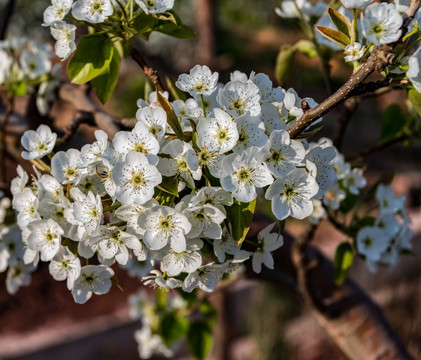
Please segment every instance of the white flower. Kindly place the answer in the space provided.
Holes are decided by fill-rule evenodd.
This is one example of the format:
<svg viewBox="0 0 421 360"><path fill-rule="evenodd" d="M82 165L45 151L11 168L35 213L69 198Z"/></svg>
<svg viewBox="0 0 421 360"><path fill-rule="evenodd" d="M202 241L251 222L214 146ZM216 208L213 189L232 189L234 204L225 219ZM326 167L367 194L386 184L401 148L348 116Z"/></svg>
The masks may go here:
<svg viewBox="0 0 421 360"><path fill-rule="evenodd" d="M170 158L161 158L157 167L160 172L163 176L178 176L192 188L196 188L193 180L199 180L201 177L201 170L198 165L198 159L192 146L184 141L178 139L174 139L166 144L162 149L162 153L170 155Z"/></svg>
<svg viewBox="0 0 421 360"><path fill-rule="evenodd" d="M103 211L101 199L98 194L94 195L91 191L86 195L81 192L79 188L71 188L70 191L71 196L76 200L73 205L73 215L75 219L83 225L81 227L85 229L86 233L89 235L93 235L96 231L101 223L103 219ZM65 214L67 215L68 211L66 210ZM67 219L70 221L70 218Z"/></svg>
<svg viewBox="0 0 421 360"><path fill-rule="evenodd" d="M39 200L30 189L26 189L22 192L17 193L13 196L12 205L13 209L14 209L18 212L17 219L17 224L22 228L27 226L31 222L40 219L38 211Z"/></svg>
<svg viewBox="0 0 421 360"><path fill-rule="evenodd" d="M162 182L162 176L154 165L149 164L148 160L144 154L131 151L126 155L125 159L118 162L115 166L112 172L112 177L116 186L115 196L121 202L128 205L135 203L142 205L152 198L154 191L154 187Z"/></svg>
<svg viewBox="0 0 421 360"><path fill-rule="evenodd" d="M17 173L17 177L16 177L11 181L11 185L10 190L13 195L17 194L17 193L25 191L27 183L29 179L29 178L28 174L24 170L21 165L18 165L16 169Z"/></svg>
<svg viewBox="0 0 421 360"><path fill-rule="evenodd" d="M108 140L108 135L102 130L95 130L94 135L95 135L96 141L91 144L85 144L81 149L81 157L83 162L83 166L87 166L95 164L99 162L104 158L111 160L114 156L113 149L110 142Z"/></svg>
<svg viewBox="0 0 421 360"><path fill-rule="evenodd" d="M139 354L142 359L147 359L151 358L154 354L161 354L167 357L173 356L173 352L164 344L161 336L157 334L153 334L151 328L147 325L143 325L141 329L135 331L134 335L135 339L138 344L138 348Z"/></svg>
<svg viewBox="0 0 421 360"><path fill-rule="evenodd" d="M182 252L186 250L186 241L185 236L191 229L191 225L186 216L167 206L156 206L151 209L146 210L140 215L138 220L139 226L145 230L145 232L143 241L148 248L152 250L158 250L169 244L172 250L178 252Z"/></svg>
<svg viewBox="0 0 421 360"><path fill-rule="evenodd" d="M234 198L239 201L247 203L255 199L257 195L256 188L261 188L272 183L273 179L269 169L256 158L259 150L257 147L250 147L240 155L236 154L231 154L225 157L222 163L224 174L221 178L221 186L227 191L231 192Z"/></svg>
<svg viewBox="0 0 421 360"><path fill-rule="evenodd" d="M269 77L265 74L261 73L255 74L253 71L250 76L250 80L259 88L260 92L260 103L267 102L280 102L283 100L285 91L280 87L274 88L272 86L272 82Z"/></svg>
<svg viewBox="0 0 421 360"><path fill-rule="evenodd" d="M57 152L54 156L51 161L51 173L60 183L65 184L76 184L80 179L82 175L86 171L80 168L82 161L79 150L71 148L67 152L61 151Z"/></svg>
<svg viewBox="0 0 421 360"><path fill-rule="evenodd" d="M141 213L147 209L159 205L155 199L151 199L151 200L147 202L143 205L134 204L128 205L123 205L117 209L114 213L116 217L127 222L127 231L135 234L139 234L143 235L143 230L139 227L138 222L138 218Z"/></svg>
<svg viewBox="0 0 421 360"><path fill-rule="evenodd" d="M21 262L13 266L9 267L6 279L6 288L9 294L14 295L18 291L20 287L25 286L29 286L31 279L30 273L35 270L34 265L26 265L22 262Z"/></svg>
<svg viewBox="0 0 421 360"><path fill-rule="evenodd" d="M21 143L23 147L28 151L22 151L22 157L26 160L38 159L43 157L48 154L52 151L55 145L57 134L52 132L48 126L44 125L40 125L36 131L32 130L26 130L21 139Z"/></svg>
<svg viewBox="0 0 421 360"><path fill-rule="evenodd" d="M284 178L275 180L266 191L265 198L272 201L272 212L278 220L282 220L290 216L298 219L302 219L310 215L313 210L312 198L319 190L316 180L303 169L294 169Z"/></svg>
<svg viewBox="0 0 421 360"><path fill-rule="evenodd" d="M3 84L7 78L8 79L10 76L10 69L13 62L13 58L5 51L3 51L0 47L0 60L1 58L0 65L0 84Z"/></svg>
<svg viewBox="0 0 421 360"><path fill-rule="evenodd" d="M214 109L214 118L205 118L200 120L196 130L199 137L197 143L200 148L206 147L209 151L215 151L221 154L225 153L232 149L236 144L239 136L236 124L226 112L220 109Z"/></svg>
<svg viewBox="0 0 421 360"><path fill-rule="evenodd" d="M266 227L258 233L258 241L259 247L254 253L252 259L252 267L254 272L259 273L261 272L262 263L269 269L273 269L274 265L274 261L271 252L277 249L283 245L283 237L277 233L271 233L272 230L276 223L272 223Z"/></svg>
<svg viewBox="0 0 421 360"><path fill-rule="evenodd" d="M218 102L228 113L234 117L237 117L247 112L249 112L251 116L255 116L259 115L261 109L259 101L260 101L260 90L253 82L249 81L246 84L239 81L230 81L223 87L225 88L219 90L217 97Z"/></svg>
<svg viewBox="0 0 421 360"><path fill-rule="evenodd" d="M89 243L98 245L97 251L100 256L105 259L115 259L119 264L124 265L129 261L129 254L128 249L141 249L142 245L140 241L136 236L123 231L114 226L101 226L99 235L91 238Z"/></svg>
<svg viewBox="0 0 421 360"><path fill-rule="evenodd" d="M330 188L324 193L323 200L323 204L332 209L332 210L336 210L339 209L340 203L344 200L346 196L345 192L341 189L339 187L336 183L334 186Z"/></svg>
<svg viewBox="0 0 421 360"><path fill-rule="evenodd" d="M32 222L27 226L31 233L27 240L29 248L33 250L40 251L42 261L49 261L56 255L59 250L60 243L61 241L61 237L64 233L63 229L54 221L52 219L42 220Z"/></svg>
<svg viewBox="0 0 421 360"><path fill-rule="evenodd" d="M346 62L354 62L359 60L363 56L365 51L365 47L363 46L358 42L353 42L355 43L346 46L344 50L344 54L346 55L344 58Z"/></svg>
<svg viewBox="0 0 421 360"><path fill-rule="evenodd" d="M358 195L360 191L358 190L366 186L367 182L365 178L362 174L363 170L358 168L355 168L345 176L342 180L342 185L349 190L349 192L355 195Z"/></svg>
<svg viewBox="0 0 421 360"><path fill-rule="evenodd" d="M233 197L231 193L224 190L224 189L216 187L202 187L199 191L195 196L189 199L191 206L207 205L211 205L217 208L226 216L225 206L231 206L233 203Z"/></svg>
<svg viewBox="0 0 421 360"><path fill-rule="evenodd" d="M195 99L190 98L185 101L181 100L176 100L172 102L173 108L177 116L182 122L182 126L191 131L191 124L189 119L194 121L196 124L203 116L203 112L201 108Z"/></svg>
<svg viewBox="0 0 421 360"><path fill-rule="evenodd" d="M421 59L421 48L418 48L410 58L409 57L408 63L408 67L407 76L416 90L421 93L421 73L420 69Z"/></svg>
<svg viewBox="0 0 421 360"><path fill-rule="evenodd" d="M166 272L168 276L176 276L183 272L187 273L191 273L197 270L202 264L202 258L201 254L200 249L203 245L202 241L198 239L196 240L193 239L188 242L186 250L182 252L176 252L171 250L164 256L162 260L161 265L162 270Z"/></svg>
<svg viewBox="0 0 421 360"><path fill-rule="evenodd" d="M258 154L258 159L265 162L270 171L277 177L285 176L288 173L301 163L305 156L305 150L303 144L290 138L289 133L285 130L276 130L272 132L268 141Z"/></svg>
<svg viewBox="0 0 421 360"><path fill-rule="evenodd" d="M114 276L114 271L110 268L106 266L102 265L88 265L81 268L81 271L79 276L74 283L73 287L72 292L73 297L76 303L83 304L91 298L93 293L97 295L105 294L110 290L112 283L110 279Z"/></svg>
<svg viewBox="0 0 421 360"><path fill-rule="evenodd" d="M387 44L397 41L400 37L402 32L401 28L403 21L402 15L399 13L394 4L384 3L375 3L368 6L365 12L365 16L361 20L363 34L367 39L376 45Z"/></svg>
<svg viewBox="0 0 421 360"><path fill-rule="evenodd" d="M241 249L241 244L239 244L234 240L229 232L225 226L221 238L222 239L214 239L213 244L214 254L216 255L219 262L224 262L226 258L226 254L230 255L234 257L234 262L238 261L241 262L249 257L251 253L247 251Z"/></svg>
<svg viewBox="0 0 421 360"><path fill-rule="evenodd" d="M158 141L155 136L151 134L146 126L143 122L138 121L137 123L131 132L125 131L120 131L114 136L113 141L113 146L115 151L119 156L124 158L126 154L130 151L134 151L145 154L151 164L156 165L158 162L158 158L156 155L158 154L160 146Z"/></svg>
<svg viewBox="0 0 421 360"><path fill-rule="evenodd" d="M295 1L291 0L284 0L281 4L281 8L275 8L276 14L282 18L300 18L300 11L308 20L310 16L321 16L326 8L326 4L319 0L314 6L310 1L304 0L299 0Z"/></svg>
<svg viewBox="0 0 421 360"><path fill-rule="evenodd" d="M261 147L267 143L268 137L265 133L265 128L264 124L258 116L250 116L246 114L235 119L235 121L239 135L238 140L233 150L233 151L237 153L241 153L249 147L254 146Z"/></svg>
<svg viewBox="0 0 421 360"><path fill-rule="evenodd" d="M105 21L109 16L113 14L113 8L111 0L78 0L73 4L72 11L72 15L78 20L87 21L93 23L100 23Z"/></svg>
<svg viewBox="0 0 421 360"><path fill-rule="evenodd" d="M174 278L168 277L160 272L160 271L155 269L150 271L152 275L142 278L142 281L144 285L148 285L154 287L154 288L158 287L167 289L171 289L178 288L182 286L182 282L179 280Z"/></svg>
<svg viewBox="0 0 421 360"><path fill-rule="evenodd" d="M165 110L159 107L155 108L148 107L144 107L137 110L136 115L137 120L145 124L149 132L153 134L157 139L159 142L164 138L167 125L167 116Z"/></svg>
<svg viewBox="0 0 421 360"><path fill-rule="evenodd" d="M51 70L51 62L47 53L43 51L34 48L32 49L23 51L20 56L20 62L21 68L25 75L30 79L35 79L47 73Z"/></svg>
<svg viewBox="0 0 421 360"><path fill-rule="evenodd" d="M404 209L404 207L406 200L406 195L401 195L395 198L394 191L392 187L380 184L376 191L376 198L380 205L380 211L383 213L392 213L396 214Z"/></svg>
<svg viewBox="0 0 421 360"><path fill-rule="evenodd" d="M63 61L69 57L76 49L75 37L76 35L76 26L62 21L57 21L52 23L50 29L51 34L56 41L54 48L56 54Z"/></svg>
<svg viewBox="0 0 421 360"><path fill-rule="evenodd" d="M381 253L385 251L389 247L391 238L384 229L377 227L364 227L358 232L357 237L357 248L359 253L366 256L368 260L377 261L381 258Z"/></svg>
<svg viewBox="0 0 421 360"><path fill-rule="evenodd" d="M64 246L60 246L59 252L54 256L49 265L49 271L53 278L58 281L62 281L67 279L67 286L68 290L72 290L75 280L80 276L81 266L79 258L74 255L68 248Z"/></svg>
<svg viewBox="0 0 421 360"><path fill-rule="evenodd" d="M196 65L191 69L189 74L183 74L179 75L176 86L183 91L188 92L192 97L198 94L203 95L211 95L216 89L219 74L216 72L212 73L208 67L204 65L205 66Z"/></svg>
<svg viewBox="0 0 421 360"><path fill-rule="evenodd" d="M341 2L343 5L345 7L349 9L356 9L365 10L366 8L373 0L341 0Z"/></svg>
<svg viewBox="0 0 421 360"><path fill-rule="evenodd" d="M143 11L147 14L152 14L163 13L173 8L174 4L174 0L136 0L136 2Z"/></svg>
<svg viewBox="0 0 421 360"><path fill-rule="evenodd" d="M13 266L17 265L24 256L25 249L26 245L24 243L22 239L22 232L20 228L15 224L10 226L0 228L0 273L6 270L8 266Z"/></svg>
<svg viewBox="0 0 421 360"><path fill-rule="evenodd" d="M184 210L183 213L187 218L192 226L192 228L188 234L187 233L187 238L195 238L200 236L212 239L218 239L222 236L222 231L221 224L226 217L222 211L215 207L211 205L205 204L207 205L199 206L189 207Z"/></svg>
<svg viewBox="0 0 421 360"><path fill-rule="evenodd" d="M264 122L265 132L269 137L273 131L278 130L287 130L287 127L284 116L281 116L280 111L277 106L271 103L263 103L261 106L261 110L260 119Z"/></svg>
<svg viewBox="0 0 421 360"><path fill-rule="evenodd" d="M310 223L314 225L317 225L320 221L322 219L326 218L327 216L326 210L324 208L321 200L312 199L313 207L313 211L309 218Z"/></svg>
<svg viewBox="0 0 421 360"><path fill-rule="evenodd" d="M216 287L220 279L221 279L227 268L227 264L216 264L210 263L199 268L194 272L190 273L185 279L182 287L185 292L191 292L198 287L202 290L208 292L212 292Z"/></svg>
<svg viewBox="0 0 421 360"><path fill-rule="evenodd" d="M47 7L43 14L43 22L44 20L43 26L48 26L55 22L60 21L67 15L72 7L73 0L51 0L51 5Z"/></svg>

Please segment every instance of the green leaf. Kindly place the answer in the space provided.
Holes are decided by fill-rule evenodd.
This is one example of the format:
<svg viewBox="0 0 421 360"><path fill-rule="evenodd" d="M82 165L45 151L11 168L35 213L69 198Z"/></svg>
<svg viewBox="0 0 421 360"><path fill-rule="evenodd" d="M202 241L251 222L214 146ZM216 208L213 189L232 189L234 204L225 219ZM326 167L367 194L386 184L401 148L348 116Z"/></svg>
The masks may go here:
<svg viewBox="0 0 421 360"><path fill-rule="evenodd" d="M161 184L157 185L158 189L176 197L180 196L179 195L178 190L178 180L175 176L171 177L162 176L162 180Z"/></svg>
<svg viewBox="0 0 421 360"><path fill-rule="evenodd" d="M328 12L331 19L338 31L342 33L349 38L351 37L353 27L351 22L343 15L337 11L331 8L329 8Z"/></svg>
<svg viewBox="0 0 421 360"><path fill-rule="evenodd" d="M337 248L335 253L334 260L334 281L337 285L341 285L346 279L352 265L354 256L352 247L350 243L346 242L342 242Z"/></svg>
<svg viewBox="0 0 421 360"><path fill-rule="evenodd" d="M296 50L294 46L288 45L283 45L280 50L277 57L275 71L275 75L279 85L283 85L288 79L291 74L291 72L294 61Z"/></svg>
<svg viewBox="0 0 421 360"><path fill-rule="evenodd" d="M22 81L17 81L19 82L13 82L10 87L9 91L12 95L13 96L22 96L26 95L27 91L27 87L26 82Z"/></svg>
<svg viewBox="0 0 421 360"><path fill-rule="evenodd" d="M166 314L163 318L161 324L161 334L166 345L170 345L181 338L185 336L189 327L189 323L187 319L182 317L179 317L174 314Z"/></svg>
<svg viewBox="0 0 421 360"><path fill-rule="evenodd" d="M165 34L176 38L184 39L195 38L196 36L194 32L187 26L183 24L177 25L171 22L167 22L169 23L162 24L155 27L154 30Z"/></svg>
<svg viewBox="0 0 421 360"><path fill-rule="evenodd" d="M218 314L214 306L211 302L204 300L199 306L199 310L205 318L206 322L211 326L215 325L217 321L217 314Z"/></svg>
<svg viewBox="0 0 421 360"><path fill-rule="evenodd" d="M410 87L408 91L407 89L409 99L413 105L418 114L421 116L421 93L420 93L412 87Z"/></svg>
<svg viewBox="0 0 421 360"><path fill-rule="evenodd" d="M318 55L316 48L314 43L308 40L299 40L294 46L294 48L298 50L306 56L306 57L311 59L317 57Z"/></svg>
<svg viewBox="0 0 421 360"><path fill-rule="evenodd" d="M239 244L240 244L244 241L249 230L251 225L255 209L256 203L256 199L248 203L240 202L236 200L234 202L230 207L226 207L227 212L227 216L232 226L232 235L234 240Z"/></svg>
<svg viewBox="0 0 421 360"><path fill-rule="evenodd" d="M321 26L316 26L317 29L321 34L323 36L327 39L340 47L344 49L346 46L350 44L350 38L348 37L344 34L343 33L336 30Z"/></svg>
<svg viewBox="0 0 421 360"><path fill-rule="evenodd" d="M86 83L106 71L110 64L113 57L114 49L107 36L88 36L81 40L73 57L70 61L67 69L69 77L72 83L81 84Z"/></svg>
<svg viewBox="0 0 421 360"><path fill-rule="evenodd" d="M183 132L179 121L177 116L174 111L172 106L167 99L162 96L157 89L156 92L158 101L167 114L167 121L177 137L182 140L184 139Z"/></svg>
<svg viewBox="0 0 421 360"><path fill-rule="evenodd" d="M192 355L197 359L201 360L206 358L210 351L212 347L212 332L210 327L204 322L198 321L192 323L189 328L187 340L189 349Z"/></svg>
<svg viewBox="0 0 421 360"><path fill-rule="evenodd" d="M152 15L149 15L143 12L141 12L135 18L133 22L133 27L139 34L143 34L152 32L154 28L157 21L156 20Z"/></svg>
<svg viewBox="0 0 421 360"><path fill-rule="evenodd" d="M103 104L106 103L112 94L117 83L119 77L120 61L120 56L118 51L114 48L112 59L110 64L108 68L101 74L93 79L92 80L92 85L98 98Z"/></svg>
<svg viewBox="0 0 421 360"><path fill-rule="evenodd" d="M382 118L381 129L381 137L380 141L384 142L391 139L400 134L405 127L407 123L406 117L403 114L401 106L397 104L391 104L385 111Z"/></svg>

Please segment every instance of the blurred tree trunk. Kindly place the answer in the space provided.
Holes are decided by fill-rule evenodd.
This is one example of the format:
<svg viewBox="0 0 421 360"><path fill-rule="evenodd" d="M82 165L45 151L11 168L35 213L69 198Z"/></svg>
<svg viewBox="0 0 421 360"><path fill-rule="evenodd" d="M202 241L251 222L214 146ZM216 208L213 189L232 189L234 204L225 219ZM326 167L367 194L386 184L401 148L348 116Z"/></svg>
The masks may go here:
<svg viewBox="0 0 421 360"><path fill-rule="evenodd" d="M217 5L217 0L196 0L194 9L196 22L197 36L196 63L203 65L206 65L212 68L215 62L215 9Z"/></svg>

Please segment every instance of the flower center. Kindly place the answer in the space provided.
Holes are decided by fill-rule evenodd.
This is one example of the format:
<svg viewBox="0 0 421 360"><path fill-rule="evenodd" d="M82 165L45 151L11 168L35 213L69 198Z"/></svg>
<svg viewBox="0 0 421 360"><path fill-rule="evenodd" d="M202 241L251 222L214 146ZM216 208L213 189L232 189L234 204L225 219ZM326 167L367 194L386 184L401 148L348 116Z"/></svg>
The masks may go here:
<svg viewBox="0 0 421 360"><path fill-rule="evenodd" d="M253 170L249 169L244 168L246 167L241 167L240 170L239 170L235 173L240 183L249 183L249 184L253 182L252 175Z"/></svg>
<svg viewBox="0 0 421 360"><path fill-rule="evenodd" d="M144 174L143 172L139 172L137 173L134 171L132 171L132 177L129 182L138 189L143 186L146 185L146 182L144 178Z"/></svg>

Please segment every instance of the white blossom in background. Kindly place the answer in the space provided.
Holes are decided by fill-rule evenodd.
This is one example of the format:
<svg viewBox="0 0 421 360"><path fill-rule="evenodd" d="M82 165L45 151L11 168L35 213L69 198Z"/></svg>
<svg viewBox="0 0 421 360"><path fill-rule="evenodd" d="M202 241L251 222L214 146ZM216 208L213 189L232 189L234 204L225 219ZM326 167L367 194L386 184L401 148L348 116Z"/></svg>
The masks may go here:
<svg viewBox="0 0 421 360"><path fill-rule="evenodd" d="M6 288L9 294L13 295L16 294L20 287L29 285L31 280L31 274L36 268L32 265L25 265L22 261L17 264L9 267L6 278Z"/></svg>
<svg viewBox="0 0 421 360"><path fill-rule="evenodd" d="M349 190L349 192L355 195L359 195L360 189L365 187L367 183L366 179L365 178L362 174L363 173L362 169L357 168L353 168L342 180L342 185Z"/></svg>
<svg viewBox="0 0 421 360"><path fill-rule="evenodd" d="M165 345L161 336L157 334L153 334L151 328L148 326L143 325L141 329L135 331L134 335L135 339L138 344L138 349L140 357L144 359L148 359L157 354L161 354L167 357L171 357L174 353Z"/></svg>
<svg viewBox="0 0 421 360"><path fill-rule="evenodd" d="M380 184L376 191L376 198L379 203L380 207L380 211L383 213L392 213L396 214L402 211L404 207L406 200L406 195L400 195L399 197L395 197L393 187L387 186Z"/></svg>
<svg viewBox="0 0 421 360"><path fill-rule="evenodd" d="M370 41L376 45L387 44L397 41L400 37L402 32L401 27L403 22L403 18L396 8L394 4L384 3L373 3L367 7L364 16L362 16L361 22L363 35Z"/></svg>
<svg viewBox="0 0 421 360"><path fill-rule="evenodd" d="M318 1L314 6L309 0L298 0L296 1L286 0L282 1L280 9L279 7L275 8L275 13L282 18L301 18L300 11L304 15L307 20L309 20L311 16L316 16L318 17L322 15L326 8L326 4L322 1Z"/></svg>
<svg viewBox="0 0 421 360"><path fill-rule="evenodd" d="M327 213L323 206L322 201L316 199L312 199L313 207L313 211L309 218L309 222L314 225L318 225L321 220L326 218L327 217Z"/></svg>
<svg viewBox="0 0 421 360"><path fill-rule="evenodd" d="M264 264L267 268L272 269L274 268L274 260L271 252L277 249L283 245L283 238L281 234L275 233L271 233L276 223L272 223L259 232L257 237L259 246L254 253L252 257L252 267L254 272L259 273L261 272L262 264Z"/></svg>
<svg viewBox="0 0 421 360"><path fill-rule="evenodd" d="M408 67L407 76L410 81L416 90L421 93L421 73L420 69L421 59L421 48L418 48L411 57L409 57L408 63Z"/></svg>
<svg viewBox="0 0 421 360"><path fill-rule="evenodd" d="M179 75L178 79L175 83L177 87L183 91L188 92L191 96L200 95L211 95L216 89L217 84L219 75L217 72L212 73L210 69L205 65L203 66L197 65L191 69L189 74L183 74Z"/></svg>
<svg viewBox="0 0 421 360"><path fill-rule="evenodd" d="M43 14L43 22L44 20L43 26L51 26L54 22L61 21L68 14L71 9L73 4L73 0L51 0L51 5L46 8Z"/></svg>
<svg viewBox="0 0 421 360"><path fill-rule="evenodd" d="M48 126L44 125L40 125L36 131L32 130L26 130L21 139L21 143L26 151L22 151L22 157L27 160L37 159L41 158L50 153L53 149L55 145L57 134L52 132Z"/></svg>
<svg viewBox="0 0 421 360"><path fill-rule="evenodd" d="M364 227L358 232L357 237L357 248L359 253L365 256L370 260L375 261L379 260L382 252L386 250L390 243L389 241L390 239L384 229L377 227Z"/></svg>
<svg viewBox="0 0 421 360"><path fill-rule="evenodd" d="M111 0L77 0L72 7L72 15L78 20L87 21L93 23L99 23L103 22L111 15L112 15L114 10L112 5Z"/></svg>
<svg viewBox="0 0 421 360"><path fill-rule="evenodd" d="M174 0L135 0L136 2L143 11L147 14L152 14L163 13L167 11L172 9L174 5Z"/></svg>
<svg viewBox="0 0 421 360"><path fill-rule="evenodd" d="M324 195L323 196L323 204L333 210L338 210L340 206L340 203L346 198L346 194L343 190L339 188L338 184L335 184L334 186L325 191Z"/></svg>
<svg viewBox="0 0 421 360"><path fill-rule="evenodd" d="M62 61L66 60L76 49L75 37L76 35L76 26L72 24L69 24L63 21L56 21L51 24L50 29L51 34L56 41L54 48L56 55L61 58Z"/></svg>
<svg viewBox="0 0 421 360"><path fill-rule="evenodd" d="M21 192L15 194L12 201L12 207L18 212L17 217L17 224L22 228L27 226L30 222L41 219L38 212L39 200L31 190L28 188Z"/></svg>
<svg viewBox="0 0 421 360"><path fill-rule="evenodd" d="M92 294L101 295L109 292L112 284L111 279L114 275L114 271L110 268L106 266L102 265L86 265L81 268L79 277L75 281L73 286L72 293L74 299L76 303L82 304L89 300L92 296Z"/></svg>
<svg viewBox="0 0 421 360"><path fill-rule="evenodd" d="M248 112L252 116L257 116L260 112L261 109L260 104L260 90L252 81L248 81L245 83L238 81L229 81L223 88L219 90L217 97L218 102L231 116L236 117L240 116Z"/></svg>
<svg viewBox="0 0 421 360"><path fill-rule="evenodd" d="M358 42L354 42L353 44L349 45L346 46L344 50L345 57L344 58L346 62L355 62L362 58L366 49L362 44Z"/></svg>
<svg viewBox="0 0 421 360"><path fill-rule="evenodd" d="M46 52L33 47L27 50L23 50L20 56L20 63L22 70L29 79L35 79L39 77L44 74L47 74L51 69L52 63L51 63L49 54Z"/></svg>
<svg viewBox="0 0 421 360"><path fill-rule="evenodd" d="M365 10L366 8L373 0L341 0L342 5L347 8L350 9L356 9Z"/></svg>

